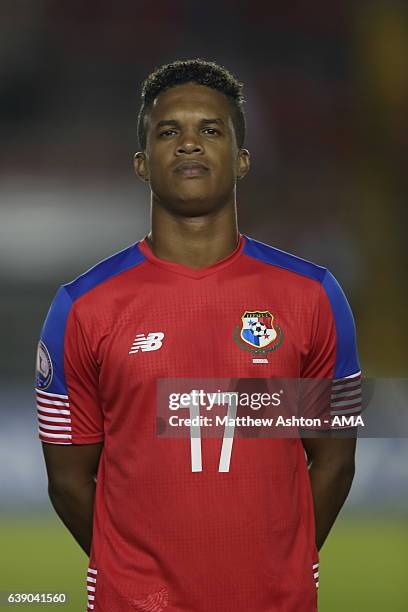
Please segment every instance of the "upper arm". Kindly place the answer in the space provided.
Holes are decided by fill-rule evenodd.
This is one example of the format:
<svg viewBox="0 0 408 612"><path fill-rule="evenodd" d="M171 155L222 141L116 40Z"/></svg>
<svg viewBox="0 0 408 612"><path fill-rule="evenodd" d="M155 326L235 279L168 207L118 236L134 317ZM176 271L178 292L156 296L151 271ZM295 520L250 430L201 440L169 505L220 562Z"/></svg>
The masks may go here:
<svg viewBox="0 0 408 612"><path fill-rule="evenodd" d="M302 408L302 414L308 417L325 417L329 424L322 428L340 429L344 425L338 425L339 420L358 416L361 411L361 374L357 349L355 323L350 307L344 293L339 284L330 272L326 271L320 286L310 347L303 364L301 378L306 379L302 387L304 404Z"/></svg>
<svg viewBox="0 0 408 612"><path fill-rule="evenodd" d="M104 421L99 399L99 368L93 353L93 347L89 321L82 321L76 307L65 287L61 287L54 299L42 329L37 356L36 392L39 435L42 442L57 445L71 445L92 444L102 442L104 438Z"/></svg>
<svg viewBox="0 0 408 612"><path fill-rule="evenodd" d="M73 488L94 481L97 474L100 458L103 448L103 442L95 444L77 445L66 445L48 444L43 442L42 445L50 489L55 489Z"/></svg>

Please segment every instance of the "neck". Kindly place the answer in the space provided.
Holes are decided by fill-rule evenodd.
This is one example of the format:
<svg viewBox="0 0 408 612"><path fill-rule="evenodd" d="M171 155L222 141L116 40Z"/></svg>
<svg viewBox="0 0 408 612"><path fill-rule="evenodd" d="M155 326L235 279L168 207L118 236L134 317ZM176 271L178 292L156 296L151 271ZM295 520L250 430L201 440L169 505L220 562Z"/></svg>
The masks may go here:
<svg viewBox="0 0 408 612"><path fill-rule="evenodd" d="M221 209L201 216L189 217L173 214L156 202L152 201L152 218L151 230L146 240L156 257L193 268L202 268L213 264L227 256L236 248L238 241L238 233L235 201Z"/></svg>

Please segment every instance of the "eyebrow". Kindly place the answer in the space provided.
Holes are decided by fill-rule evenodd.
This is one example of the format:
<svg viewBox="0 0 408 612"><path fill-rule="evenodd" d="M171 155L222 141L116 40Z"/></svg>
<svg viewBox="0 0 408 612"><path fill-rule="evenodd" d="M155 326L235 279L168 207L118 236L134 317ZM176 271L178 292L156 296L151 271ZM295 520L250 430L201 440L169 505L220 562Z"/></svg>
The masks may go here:
<svg viewBox="0 0 408 612"><path fill-rule="evenodd" d="M179 127L181 125L180 124L177 120L173 119L166 119L159 121L156 126L156 128L159 128L167 126ZM201 125L206 125L213 124L224 125L224 121L220 118L203 118L200 122Z"/></svg>

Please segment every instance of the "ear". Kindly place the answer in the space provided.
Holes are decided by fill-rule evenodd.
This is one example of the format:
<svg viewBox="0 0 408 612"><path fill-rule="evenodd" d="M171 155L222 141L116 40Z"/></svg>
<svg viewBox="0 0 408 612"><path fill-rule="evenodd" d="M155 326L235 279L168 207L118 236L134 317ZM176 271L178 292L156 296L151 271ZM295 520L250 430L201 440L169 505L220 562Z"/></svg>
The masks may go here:
<svg viewBox="0 0 408 612"><path fill-rule="evenodd" d="M248 172L250 168L250 152L246 149L242 148L238 150L237 167L237 178L242 179Z"/></svg>
<svg viewBox="0 0 408 612"><path fill-rule="evenodd" d="M148 170L146 160L145 154L142 152L137 152L134 156L134 161L133 159L135 173L141 180L145 182L149 182Z"/></svg>

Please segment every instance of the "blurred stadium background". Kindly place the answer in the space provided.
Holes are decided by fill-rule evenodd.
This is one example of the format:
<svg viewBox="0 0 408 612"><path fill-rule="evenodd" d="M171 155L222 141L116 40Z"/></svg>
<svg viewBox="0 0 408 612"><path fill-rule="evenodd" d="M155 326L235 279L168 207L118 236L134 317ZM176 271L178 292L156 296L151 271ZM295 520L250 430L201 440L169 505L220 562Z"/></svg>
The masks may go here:
<svg viewBox="0 0 408 612"><path fill-rule="evenodd" d="M84 610L86 558L52 510L47 497L45 471L36 426L32 386L35 350L41 324L57 287L105 257L144 236L148 226L148 192L132 173L132 154L137 150L136 127L140 81L156 66L174 59L201 57L226 65L245 83L249 146L253 164L250 174L240 185L238 197L241 231L330 268L346 290L356 317L362 366L367 377L407 377L406 277L407 175L405 166L408 128L408 3L384 0L291 2L224 0L205 3L121 0L117 3L100 1L2 0L0 7L0 280L1 284L0 321L2 348L0 359L0 590L68 591L71 602L65 609ZM406 611L408 604L408 443L406 439L368 439L359 441L356 478L349 498L321 554L321 612Z"/></svg>

